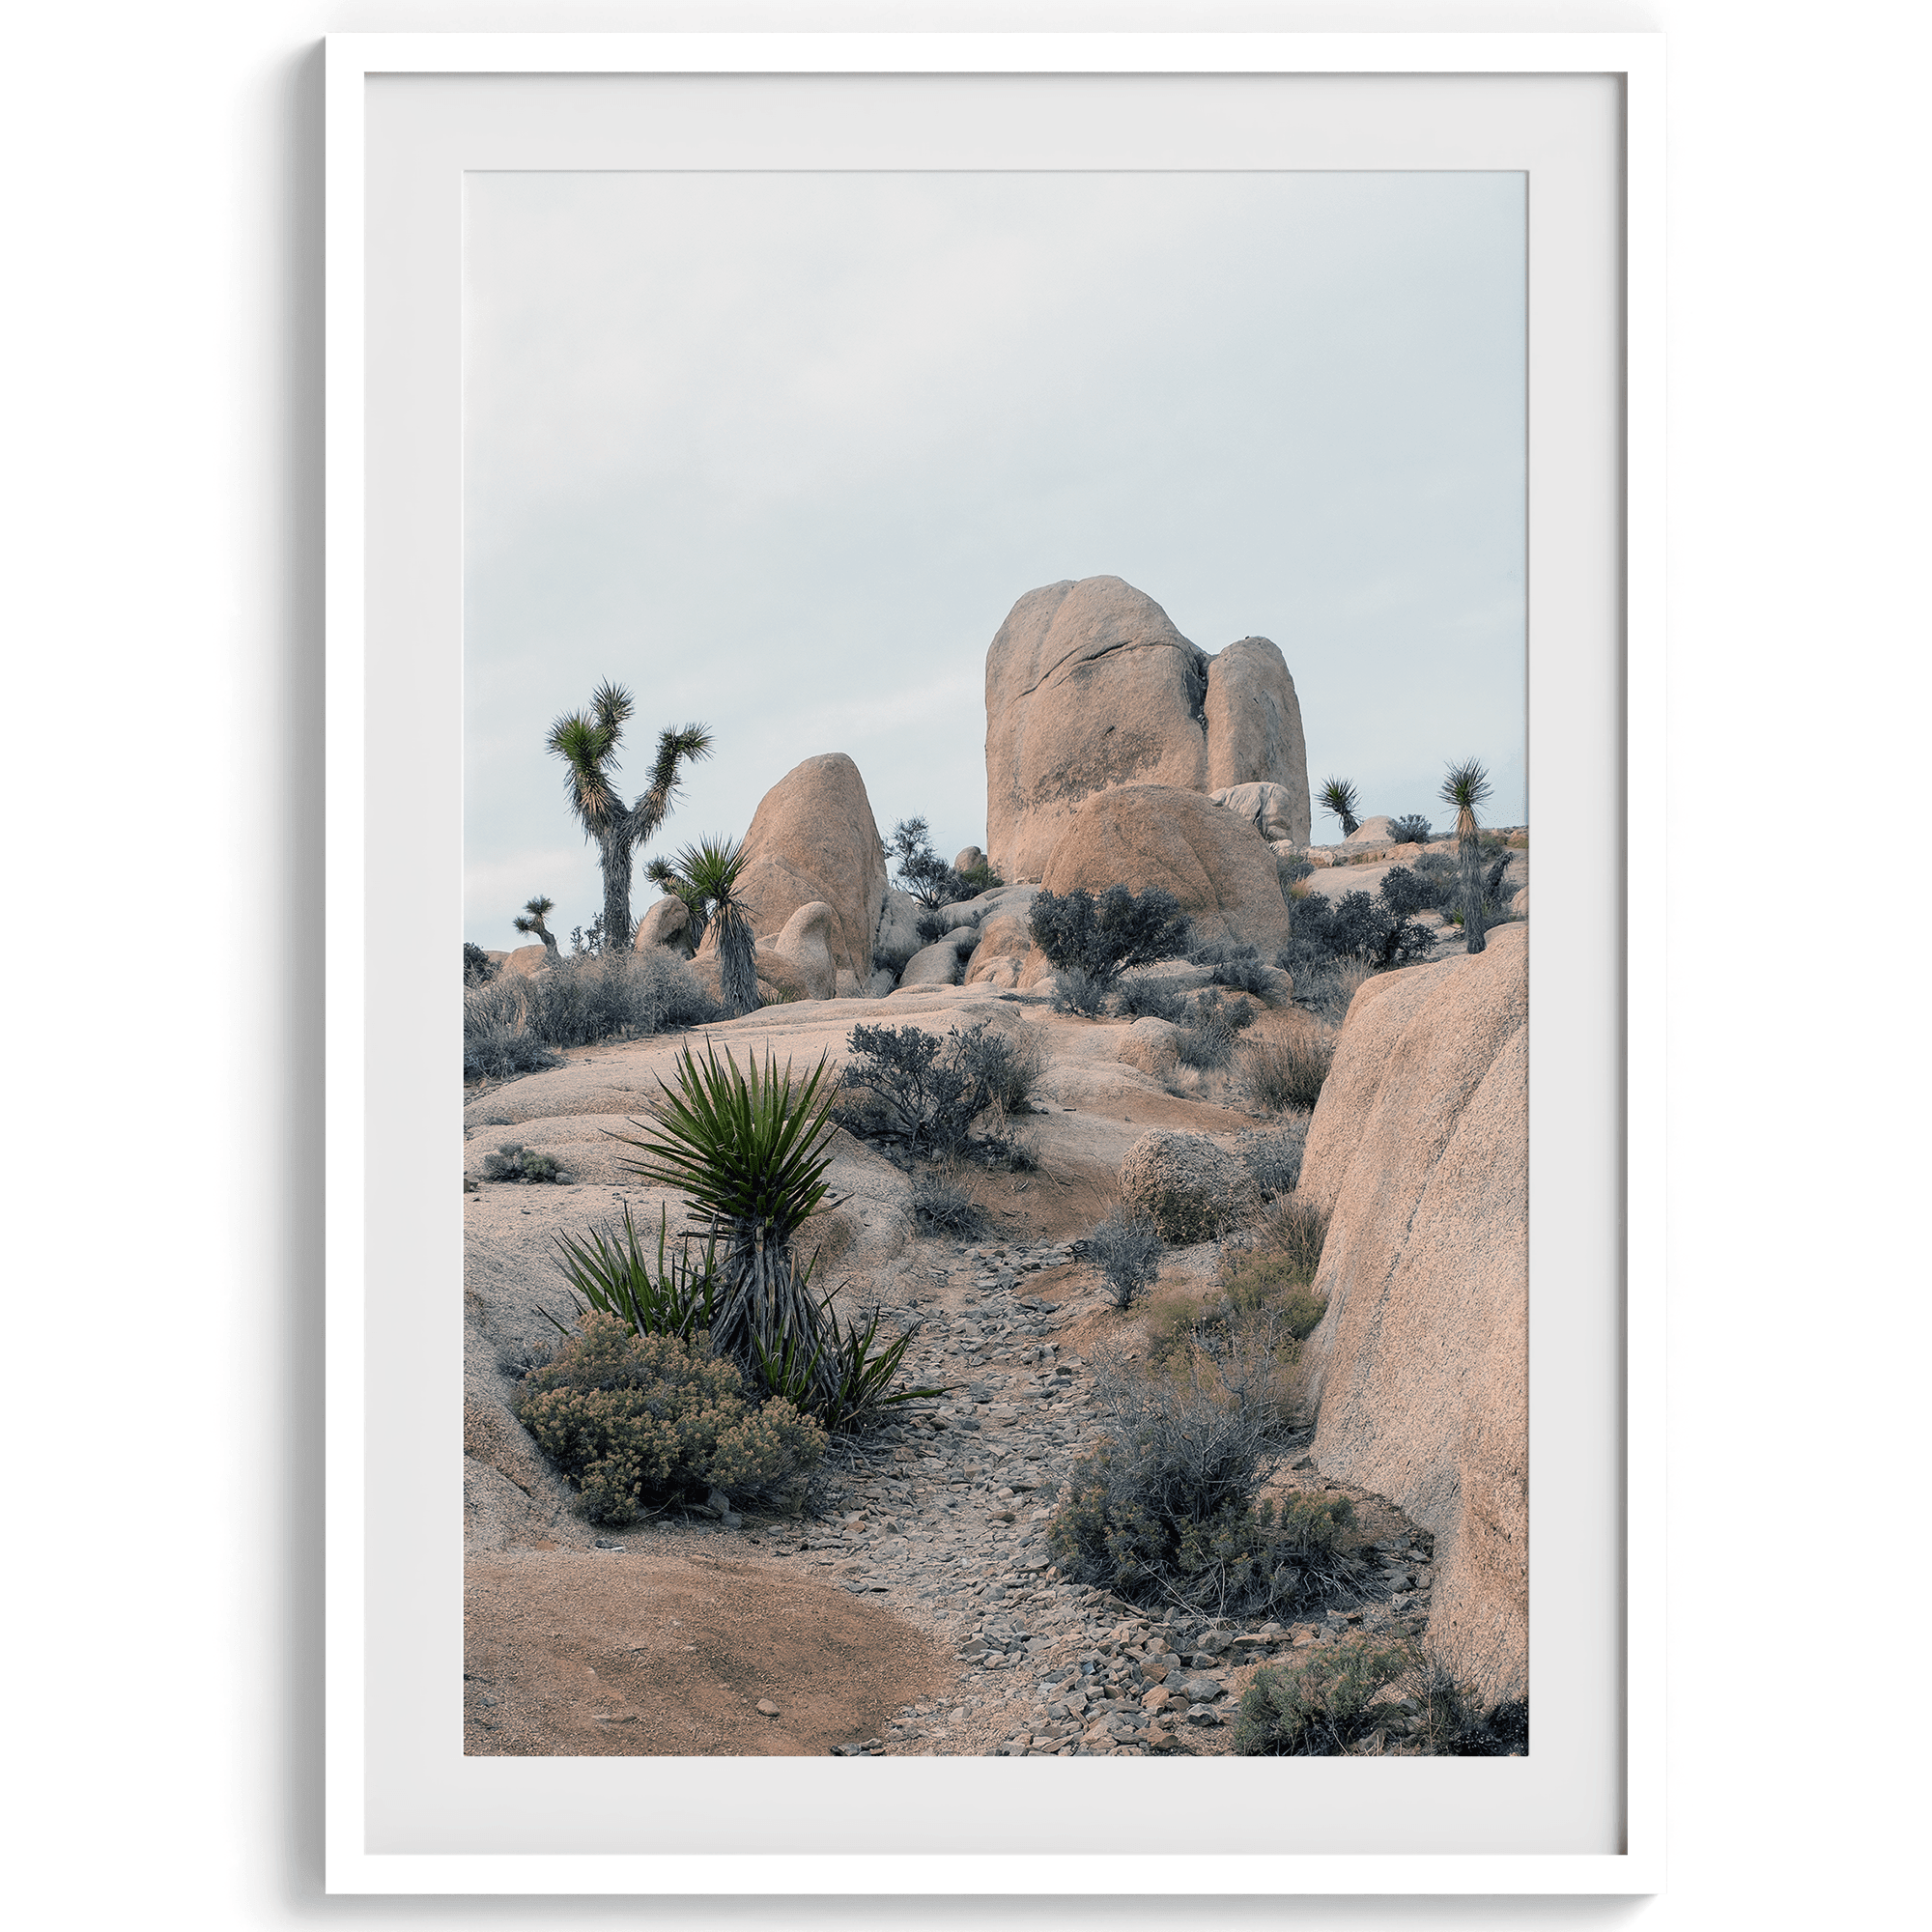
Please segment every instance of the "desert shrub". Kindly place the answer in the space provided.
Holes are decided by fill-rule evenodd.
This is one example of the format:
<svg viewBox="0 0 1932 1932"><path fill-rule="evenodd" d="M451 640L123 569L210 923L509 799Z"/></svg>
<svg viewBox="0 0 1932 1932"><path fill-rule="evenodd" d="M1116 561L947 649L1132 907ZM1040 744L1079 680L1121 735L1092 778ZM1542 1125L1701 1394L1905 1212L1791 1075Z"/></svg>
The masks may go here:
<svg viewBox="0 0 1932 1932"><path fill-rule="evenodd" d="M1294 885L1308 879L1316 869L1313 863L1305 854L1276 851L1277 875L1286 895Z"/></svg>
<svg viewBox="0 0 1932 1932"><path fill-rule="evenodd" d="M529 1024L528 980L498 979L465 994L464 1080L488 1079L501 1080L560 1065L562 1057L531 1031Z"/></svg>
<svg viewBox="0 0 1932 1932"><path fill-rule="evenodd" d="M1096 1018L1104 1011L1111 996L1112 982L1073 964L1059 970L1051 996L1051 1004L1056 1011Z"/></svg>
<svg viewBox="0 0 1932 1932"><path fill-rule="evenodd" d="M1354 1755L1378 1730L1384 1738L1398 1726L1406 1735L1408 1714L1399 1707L1399 1687L1414 1677L1422 1660L1413 1646L1358 1634L1318 1647L1299 1662L1269 1665L1257 1672L1241 1699L1234 1740L1235 1751L1248 1755Z"/></svg>
<svg viewBox="0 0 1932 1932"><path fill-rule="evenodd" d="M915 929L922 947L936 944L953 929L952 923L936 910L920 914L915 922Z"/></svg>
<svg viewBox="0 0 1932 1932"><path fill-rule="evenodd" d="M500 970L497 962L492 961L485 950L467 940L464 944L464 984L467 989L486 984L496 978Z"/></svg>
<svg viewBox="0 0 1932 1932"><path fill-rule="evenodd" d="M1293 941L1277 955L1277 965L1293 975L1295 1004L1336 1027L1341 1025L1356 991L1373 974L1366 962L1352 955L1336 955L1322 952L1301 941Z"/></svg>
<svg viewBox="0 0 1932 1932"><path fill-rule="evenodd" d="M540 1445L579 1491L582 1512L593 1521L622 1524L662 1504L719 1489L728 1492L774 1486L815 1465L824 1451L826 1433L782 1398L750 1407L739 1369L692 1341L668 1334L636 1334L615 1315L591 1310L553 1358L526 1375L515 1412Z"/></svg>
<svg viewBox="0 0 1932 1932"><path fill-rule="evenodd" d="M1309 1119L1304 1115L1287 1121L1279 1127L1266 1131L1246 1130L1237 1136L1235 1151L1246 1168L1259 1195L1265 1200L1291 1193L1297 1183L1309 1127Z"/></svg>
<svg viewBox="0 0 1932 1932"><path fill-rule="evenodd" d="M1333 1061L1333 1041L1298 1032L1273 1035L1241 1042L1236 1059L1236 1080L1252 1103L1270 1112L1313 1109Z"/></svg>
<svg viewBox="0 0 1932 1932"><path fill-rule="evenodd" d="M980 1233L984 1224L984 1213L971 1195L944 1172L922 1171L914 1176L911 1191L912 1208L921 1233L968 1239Z"/></svg>
<svg viewBox="0 0 1932 1932"><path fill-rule="evenodd" d="M1256 1500L1292 1434L1279 1403L1276 1351L1252 1324L1226 1342L1196 1348L1175 1375L1128 1376L1112 1364L1102 1364L1101 1394L1107 1411L1099 1443L1072 1471L1066 1495L1049 1524L1049 1543L1067 1575L1137 1604L1181 1605L1218 1615L1248 1615L1319 1598L1348 1580L1359 1568L1339 1543L1352 1517L1348 1500L1328 1493L1293 1495L1280 1504Z"/></svg>
<svg viewBox="0 0 1932 1932"><path fill-rule="evenodd" d="M706 993L687 964L665 948L652 948L641 953L626 951L575 952L551 969L526 980L529 1031L546 1045L558 1048L598 1044L608 1038L644 1037L719 1019L723 1010Z"/></svg>
<svg viewBox="0 0 1932 1932"><path fill-rule="evenodd" d="M1191 963L1208 967L1212 984L1261 996L1266 995L1273 983L1273 976L1254 946L1223 943L1197 948L1188 954Z"/></svg>
<svg viewBox="0 0 1932 1932"><path fill-rule="evenodd" d="M1394 900L1389 896L1386 879L1376 895L1352 891L1336 902L1315 892L1294 902L1291 917L1293 936L1327 953L1359 955L1379 971L1399 966L1431 951L1435 938L1410 916L1420 906L1397 907L1411 889L1399 883ZM1407 868L1394 867L1393 873L1406 873Z"/></svg>
<svg viewBox="0 0 1932 1932"><path fill-rule="evenodd" d="M920 816L899 821L894 826L890 848L897 863L897 886L931 910L974 895L977 889L969 886L964 878L934 852L930 844L928 822Z"/></svg>
<svg viewBox="0 0 1932 1932"><path fill-rule="evenodd" d="M1032 937L1057 971L1076 968L1110 990L1126 969L1176 956L1187 950L1190 924L1172 894L1152 886L1136 895L1123 885L1116 885L1095 897L1080 888L1062 896L1043 890L1036 896L1031 916Z"/></svg>
<svg viewBox="0 0 1932 1932"><path fill-rule="evenodd" d="M483 1179L497 1182L554 1183L565 1179L564 1170L553 1155L512 1142L485 1155Z"/></svg>
<svg viewBox="0 0 1932 1932"><path fill-rule="evenodd" d="M1225 1002L1211 990L1199 995L1186 1021L1180 1027L1175 1042L1182 1064L1199 1068L1215 1068L1230 1064L1237 1036L1257 1018L1257 1009L1243 998Z"/></svg>
<svg viewBox="0 0 1932 1932"><path fill-rule="evenodd" d="M1277 1285L1308 1284L1316 1278L1325 1238L1328 1218L1316 1205L1293 1192L1278 1198L1254 1226L1248 1246L1229 1264L1236 1270L1260 1269L1259 1279Z"/></svg>
<svg viewBox="0 0 1932 1932"><path fill-rule="evenodd" d="M1089 1236L1091 1256L1103 1276L1117 1308L1127 1310L1156 1280L1163 1243L1152 1222L1132 1216L1117 1206Z"/></svg>
<svg viewBox="0 0 1932 1932"><path fill-rule="evenodd" d="M1389 838L1391 843L1423 843L1429 841L1432 836L1431 821L1427 816L1419 814L1406 814L1391 818Z"/></svg>
<svg viewBox="0 0 1932 1932"><path fill-rule="evenodd" d="M1116 999L1116 1010L1130 1018L1150 1016L1176 1024L1183 1022L1190 1011L1187 996L1167 980L1132 975L1122 981Z"/></svg>
<svg viewBox="0 0 1932 1932"><path fill-rule="evenodd" d="M968 896L978 896L984 893L1003 887L1006 883L989 862L983 862L979 866L954 873Z"/></svg>
<svg viewBox="0 0 1932 1932"><path fill-rule="evenodd" d="M840 1074L843 1089L870 1094L875 1104L868 1116L885 1122L885 1133L903 1140L914 1150L940 1155L955 1153L966 1145L973 1122L991 1107L1004 1115L1020 1111L1045 1065L1042 1050L1031 1037L1016 1038L981 1021L963 1031L955 1027L942 1038L917 1026L893 1027L861 1023L847 1037L854 1057Z"/></svg>

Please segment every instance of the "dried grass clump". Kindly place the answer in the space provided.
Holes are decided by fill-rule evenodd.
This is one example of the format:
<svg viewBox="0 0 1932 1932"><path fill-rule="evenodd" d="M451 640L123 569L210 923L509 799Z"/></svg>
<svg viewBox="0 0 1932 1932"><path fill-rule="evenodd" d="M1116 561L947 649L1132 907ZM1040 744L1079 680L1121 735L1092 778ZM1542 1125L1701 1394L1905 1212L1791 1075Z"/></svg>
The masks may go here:
<svg viewBox="0 0 1932 1932"><path fill-rule="evenodd" d="M1313 1110L1333 1062L1333 1039L1305 1031L1291 1033L1276 1033L1241 1042L1235 1056L1236 1078L1248 1100L1270 1113Z"/></svg>

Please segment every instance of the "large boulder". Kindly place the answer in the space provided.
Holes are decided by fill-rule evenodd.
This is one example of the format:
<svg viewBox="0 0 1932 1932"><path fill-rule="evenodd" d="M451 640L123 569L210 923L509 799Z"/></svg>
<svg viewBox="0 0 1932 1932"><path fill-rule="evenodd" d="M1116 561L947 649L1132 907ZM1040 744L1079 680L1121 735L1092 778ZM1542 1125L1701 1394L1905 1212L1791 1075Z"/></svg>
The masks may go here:
<svg viewBox="0 0 1932 1932"><path fill-rule="evenodd" d="M1158 604L1115 576L1044 585L1018 599L988 649L985 671L988 844L993 866L1008 880L1038 880L1060 836L1084 799L1108 787L1138 781L1204 790L1208 762L1204 705L1208 680L1208 655L1180 634Z"/></svg>
<svg viewBox="0 0 1932 1932"><path fill-rule="evenodd" d="M1017 983L1018 967L1032 947L1030 913L1024 906L990 914L981 920L977 929L977 943L964 971L962 982L969 985L995 979L1005 987Z"/></svg>
<svg viewBox="0 0 1932 1932"><path fill-rule="evenodd" d="M1315 1290L1329 1307L1305 1348L1309 1393L1320 1405L1312 1454L1321 1472L1385 1495L1435 1535L1437 1577L1430 1632L1432 1646L1492 1704L1527 1695L1527 955L1525 927L1492 930L1485 952L1370 979L1353 999L1310 1129L1298 1191L1331 1215Z"/></svg>
<svg viewBox="0 0 1932 1932"><path fill-rule="evenodd" d="M1289 842L1298 847L1307 843L1309 826L1308 796L1305 782L1298 792L1287 785L1256 781L1210 792L1210 800L1254 824L1268 843Z"/></svg>
<svg viewBox="0 0 1932 1932"><path fill-rule="evenodd" d="M639 920L634 932L633 951L644 953L657 946L668 947L688 958L692 950L689 935L689 911L683 899L668 895L651 905Z"/></svg>
<svg viewBox="0 0 1932 1932"><path fill-rule="evenodd" d="M923 948L909 960L898 979L898 988L910 988L926 985L951 985L959 983L961 967L961 940L971 944L974 935L971 928L959 928Z"/></svg>
<svg viewBox="0 0 1932 1932"><path fill-rule="evenodd" d="M1151 1221L1165 1242L1174 1246L1186 1246L1215 1238L1255 1206L1254 1185L1241 1161L1204 1135L1155 1131L1144 1135L1129 1148L1120 1171L1122 1202L1130 1214Z"/></svg>
<svg viewBox="0 0 1932 1932"><path fill-rule="evenodd" d="M831 913L825 940L836 972L843 968L861 987L873 976L872 947L885 906L887 880L884 851L864 783L854 760L840 753L805 759L761 800L746 837L740 895L755 935L766 944L775 943L794 914L813 901L824 901Z"/></svg>
<svg viewBox="0 0 1932 1932"><path fill-rule="evenodd" d="M528 977L542 972L557 962L559 955L540 943L513 949L504 958L501 965L501 974L506 977Z"/></svg>
<svg viewBox="0 0 1932 1932"><path fill-rule="evenodd" d="M1359 847L1388 845L1391 841L1392 817L1388 814L1376 814L1360 822L1352 833L1347 834L1344 842L1347 846Z"/></svg>
<svg viewBox="0 0 1932 1932"><path fill-rule="evenodd" d="M896 974L925 942L918 935L918 923L924 909L915 896L890 885L886 891L872 948L875 961Z"/></svg>
<svg viewBox="0 0 1932 1932"><path fill-rule="evenodd" d="M1264 834L1305 842L1310 838L1311 811L1304 734L1294 684L1280 649L1266 638L1249 637L1227 646L1210 659L1205 707L1208 759L1207 788L1211 792L1257 782L1275 786L1287 794L1280 832Z"/></svg>
<svg viewBox="0 0 1932 1932"><path fill-rule="evenodd" d="M1046 866L1043 889L1062 895L1080 887L1095 894L1122 883L1138 892L1156 885L1172 893L1192 919L1201 942L1253 944L1268 961L1290 941L1290 918L1272 850L1252 824L1215 805L1202 793L1146 783L1110 789L1086 800L1067 826Z"/></svg>
<svg viewBox="0 0 1932 1932"><path fill-rule="evenodd" d="M786 962L810 1000L835 997L838 969L831 951L832 926L836 916L832 907L824 901L813 901L795 910L768 951Z"/></svg>

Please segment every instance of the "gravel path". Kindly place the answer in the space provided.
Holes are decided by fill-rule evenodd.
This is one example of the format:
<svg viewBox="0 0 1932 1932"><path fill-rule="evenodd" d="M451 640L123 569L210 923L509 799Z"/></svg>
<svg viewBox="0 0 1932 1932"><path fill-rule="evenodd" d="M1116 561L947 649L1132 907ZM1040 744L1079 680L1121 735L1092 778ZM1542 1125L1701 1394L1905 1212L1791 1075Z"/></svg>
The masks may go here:
<svg viewBox="0 0 1932 1932"><path fill-rule="evenodd" d="M1426 1623L1430 1587L1427 1536L1381 1500L1322 1480L1305 1462L1287 1481L1350 1495L1378 1563L1368 1604L1297 1624L1155 1617L1061 1577L1044 1537L1053 1498L1097 1432L1093 1378L1086 1362L1056 1339L1102 1305L1101 1293L1066 1245L938 1247L923 1243L909 1280L923 1325L905 1365L914 1381L962 1384L892 1429L841 1453L831 1483L834 1513L795 1534L762 1530L768 1557L887 1607L950 1644L962 1669L946 1695L903 1707L879 1736L847 1741L840 1754L1097 1754L1227 1750L1227 1723L1255 1666L1357 1627L1418 1635ZM1035 1279L1052 1269L1065 1300L1045 1299Z"/></svg>

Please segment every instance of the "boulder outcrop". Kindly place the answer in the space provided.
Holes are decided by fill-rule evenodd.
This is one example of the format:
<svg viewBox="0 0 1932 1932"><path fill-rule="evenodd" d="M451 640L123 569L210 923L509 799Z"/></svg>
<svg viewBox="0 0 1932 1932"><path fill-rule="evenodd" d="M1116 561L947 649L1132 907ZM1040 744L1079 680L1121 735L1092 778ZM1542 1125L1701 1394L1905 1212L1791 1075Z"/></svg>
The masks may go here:
<svg viewBox="0 0 1932 1932"><path fill-rule="evenodd" d="M1179 633L1159 604L1115 576L1044 585L1018 599L988 649L986 667L988 849L992 865L1009 881L1038 880L1062 832L1084 798L1117 785L1149 782L1202 792L1254 781L1278 784L1300 799L1285 809L1292 835L1305 841L1309 824L1305 749L1293 683L1278 648L1264 639L1244 639L1213 658Z"/></svg>
<svg viewBox="0 0 1932 1932"><path fill-rule="evenodd" d="M755 936L773 945L799 908L822 900L831 911L825 941L835 971L845 969L861 986L871 979L873 942L884 910L887 883L884 850L862 778L854 761L842 753L808 757L762 798L746 836L740 894Z"/></svg>
<svg viewBox="0 0 1932 1932"><path fill-rule="evenodd" d="M1210 660L1205 708L1208 758L1207 787L1210 792L1256 782L1276 786L1288 794L1282 833L1268 834L1306 842L1310 837L1311 813L1304 733L1293 680L1279 647L1266 638L1251 637L1228 645Z"/></svg>
<svg viewBox="0 0 1932 1932"><path fill-rule="evenodd" d="M1495 1703L1524 1697L1527 1680L1527 929L1510 925L1491 933L1486 952L1370 979L1352 1001L1311 1126L1298 1190L1331 1215L1316 1289L1329 1306L1306 1347L1308 1391L1320 1406L1312 1455L1321 1473L1384 1494L1434 1534L1437 1574L1430 1640L1455 1671Z"/></svg>
<svg viewBox="0 0 1932 1932"><path fill-rule="evenodd" d="M541 972L556 962L557 955L541 944L533 944L511 950L503 959L500 970L504 977L527 977Z"/></svg>
<svg viewBox="0 0 1932 1932"><path fill-rule="evenodd" d="M796 909L773 943L769 951L791 965L809 999L825 999L835 997L838 969L830 947L836 915L831 904L817 899Z"/></svg>
<svg viewBox="0 0 1932 1932"><path fill-rule="evenodd" d="M658 946L668 947L686 956L691 954L689 911L683 900L667 895L650 906L639 921L634 934L633 951L642 952Z"/></svg>
<svg viewBox="0 0 1932 1932"><path fill-rule="evenodd" d="M1309 822L1307 790L1304 782L1298 793L1290 785L1258 781L1211 791L1210 800L1250 822L1269 844L1288 842L1298 848L1307 843Z"/></svg>
<svg viewBox="0 0 1932 1932"><path fill-rule="evenodd" d="M1192 919L1201 942L1251 944L1270 962L1290 939L1290 918L1272 850L1250 822L1217 806L1201 792L1139 783L1111 789L1085 800L1067 826L1046 866L1043 888L1061 895L1080 887L1096 894L1119 883L1138 892L1156 885L1172 893Z"/></svg>

